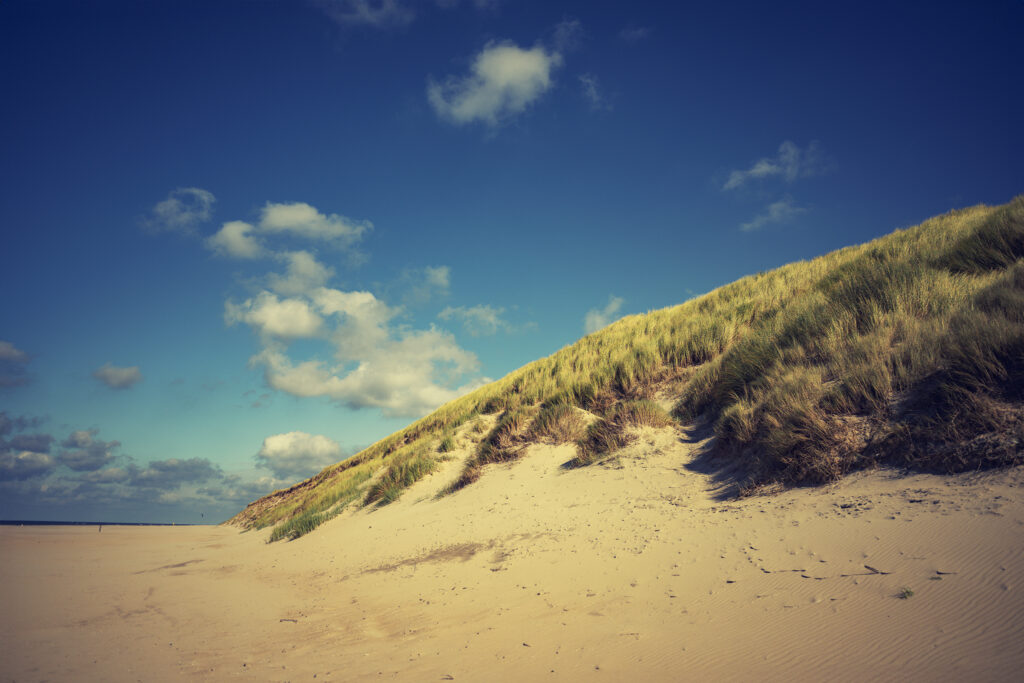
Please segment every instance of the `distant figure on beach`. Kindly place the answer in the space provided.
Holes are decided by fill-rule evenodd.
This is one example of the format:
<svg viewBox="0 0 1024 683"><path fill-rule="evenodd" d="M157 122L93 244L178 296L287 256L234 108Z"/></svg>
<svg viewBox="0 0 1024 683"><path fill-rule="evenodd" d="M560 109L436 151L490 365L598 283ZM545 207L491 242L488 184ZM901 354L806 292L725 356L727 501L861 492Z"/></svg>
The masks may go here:
<svg viewBox="0 0 1024 683"><path fill-rule="evenodd" d="M101 524L99 525L98 526L98 532L102 533L102 524Z"/></svg>

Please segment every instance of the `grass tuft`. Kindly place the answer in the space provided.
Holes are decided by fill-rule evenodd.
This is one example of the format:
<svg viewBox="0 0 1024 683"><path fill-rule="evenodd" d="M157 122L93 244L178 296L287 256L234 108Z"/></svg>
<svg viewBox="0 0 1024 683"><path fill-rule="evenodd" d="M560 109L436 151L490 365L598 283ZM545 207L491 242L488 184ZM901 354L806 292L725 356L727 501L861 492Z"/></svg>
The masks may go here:
<svg viewBox="0 0 1024 683"><path fill-rule="evenodd" d="M435 470L437 466L436 460L427 452L414 452L397 457L392 460L379 479L369 487L364 504L371 504L386 505L399 499L402 494L407 488Z"/></svg>

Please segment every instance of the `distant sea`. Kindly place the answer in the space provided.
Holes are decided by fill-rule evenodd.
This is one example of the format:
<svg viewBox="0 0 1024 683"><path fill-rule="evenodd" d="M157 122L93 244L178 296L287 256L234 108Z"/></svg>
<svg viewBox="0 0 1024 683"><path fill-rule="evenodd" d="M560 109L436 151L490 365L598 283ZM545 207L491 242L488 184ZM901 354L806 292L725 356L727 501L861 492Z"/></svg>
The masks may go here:
<svg viewBox="0 0 1024 683"><path fill-rule="evenodd" d="M200 524L180 523L158 523L136 522L99 522L93 521L89 522L79 521L52 521L30 520L0 520L0 525L21 526L133 526L192 526Z"/></svg>

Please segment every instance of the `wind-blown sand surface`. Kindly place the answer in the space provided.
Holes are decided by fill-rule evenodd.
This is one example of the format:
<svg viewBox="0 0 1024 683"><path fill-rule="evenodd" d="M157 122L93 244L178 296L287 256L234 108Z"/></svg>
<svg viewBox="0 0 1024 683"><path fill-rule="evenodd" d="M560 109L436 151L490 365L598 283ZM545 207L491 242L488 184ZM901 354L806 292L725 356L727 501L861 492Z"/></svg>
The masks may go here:
<svg viewBox="0 0 1024 683"><path fill-rule="evenodd" d="M519 462L489 469L478 483L439 501L432 496L456 477L462 462L454 459L386 508L348 512L296 542L265 545L268 531L241 533L230 527L0 528L2 678L20 681L299 680L511 681L534 680L1019 680L1024 657L1024 469L946 478L878 472L855 475L830 488L792 490L769 497L722 501L726 486L696 456L700 449L669 430L649 430L615 462L571 472L559 467L574 454L571 447L533 446Z"/></svg>

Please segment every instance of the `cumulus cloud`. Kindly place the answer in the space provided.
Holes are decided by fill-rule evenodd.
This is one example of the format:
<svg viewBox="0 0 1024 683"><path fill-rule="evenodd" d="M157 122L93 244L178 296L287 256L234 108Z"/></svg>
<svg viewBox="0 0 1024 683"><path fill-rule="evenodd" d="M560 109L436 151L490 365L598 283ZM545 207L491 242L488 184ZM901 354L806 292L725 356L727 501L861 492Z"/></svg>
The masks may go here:
<svg viewBox="0 0 1024 683"><path fill-rule="evenodd" d="M112 451L120 446L120 442L116 441L105 442L96 438L99 430L79 430L73 432L65 439L60 444L63 449L57 457L59 463L77 472L90 472L98 470L112 462L115 458Z"/></svg>
<svg viewBox="0 0 1024 683"><path fill-rule="evenodd" d="M474 337L483 335L487 336L496 334L500 330L510 331L511 327L501 316L505 308L496 308L489 305L477 305L470 307L447 307L438 314L438 318L444 320L456 319L460 321L467 332Z"/></svg>
<svg viewBox="0 0 1024 683"><path fill-rule="evenodd" d="M611 105L602 93L601 87L597 76L588 73L579 76L579 80L581 85L584 96L588 101L592 109L596 111L603 110L607 111L611 110Z"/></svg>
<svg viewBox="0 0 1024 683"><path fill-rule="evenodd" d="M273 293L263 290L255 297L238 304L228 301L225 305L225 322L230 325L240 322L248 324L264 338L294 339L320 336L323 320L310 306L305 300L294 298L280 299Z"/></svg>
<svg viewBox="0 0 1024 683"><path fill-rule="evenodd" d="M589 334L605 327L618 318L618 314L624 302L623 298L610 295L608 303L603 309L592 309L586 313L584 321L584 329L586 334Z"/></svg>
<svg viewBox="0 0 1024 683"><path fill-rule="evenodd" d="M225 321L229 324L244 323L260 336L264 348L250 359L250 366L262 368L268 387L300 397L327 397L355 408L376 407L389 416L418 416L479 385L482 380L464 380L479 368L475 355L459 347L450 334L438 329L414 330L394 322L403 308L390 306L370 292L341 290L317 285L330 275L312 260L302 257L290 261L297 266L286 275L267 278L270 286L293 294L284 298L265 290L239 304L228 300L225 305ZM318 338L331 345L331 360L316 358L295 363L288 355L288 344L299 338ZM424 268L416 272L416 285L438 292L449 284L450 272L446 266Z"/></svg>
<svg viewBox="0 0 1024 683"><path fill-rule="evenodd" d="M263 442L262 446L255 459L259 465L268 469L278 478L288 480L305 479L326 467L343 459L344 455L340 445L334 440L322 435L313 435L299 430L267 437Z"/></svg>
<svg viewBox="0 0 1024 683"><path fill-rule="evenodd" d="M441 83L428 81L427 98L437 114L442 118L456 124L463 124L479 121L492 126L521 113L552 87L552 71L562 63L562 54L539 45L526 50L510 42L488 44L474 59L470 74L459 77L451 76Z"/></svg>
<svg viewBox="0 0 1024 683"><path fill-rule="evenodd" d="M28 380L27 371L27 366L31 359L29 355L8 341L0 340L0 387L13 387L26 384Z"/></svg>
<svg viewBox="0 0 1024 683"><path fill-rule="evenodd" d="M745 232L755 231L766 225L776 223L783 223L806 211L806 209L795 205L791 197L787 197L770 204L766 208L764 212L758 215L748 222L741 224L740 229Z"/></svg>
<svg viewBox="0 0 1024 683"><path fill-rule="evenodd" d="M153 232L177 232L185 234L194 234L199 225L210 220L216 199L208 190L192 187L174 189L165 199L154 206L149 217L143 221L143 226Z"/></svg>
<svg viewBox="0 0 1024 683"><path fill-rule="evenodd" d="M54 459L49 454L30 451L14 452L0 452L0 481L20 481L49 474L55 467Z"/></svg>
<svg viewBox="0 0 1024 683"><path fill-rule="evenodd" d="M374 226L368 221L359 222L337 214L323 214L314 207L304 202L287 203L274 203L268 202L261 211L261 216L258 227L261 232L269 234L286 234L334 243L344 247L350 246L361 239Z"/></svg>
<svg viewBox="0 0 1024 683"><path fill-rule="evenodd" d="M219 255L233 258L246 259L253 259L260 258L266 255L267 251L257 237L252 235L255 226L243 221L231 221L223 224L219 231L205 240L206 246Z"/></svg>
<svg viewBox="0 0 1024 683"><path fill-rule="evenodd" d="M398 0L317 0L319 4L330 18L343 25L366 25L376 27L387 27L408 25L415 17L415 12L405 3Z"/></svg>
<svg viewBox="0 0 1024 683"><path fill-rule="evenodd" d="M780 145L776 156L757 160L747 170L732 170L721 190L738 189L751 180L778 177L790 184L798 178L819 175L828 169L817 142L813 140L803 151L791 141L787 140Z"/></svg>
<svg viewBox="0 0 1024 683"><path fill-rule="evenodd" d="M318 262L313 254L307 251L302 250L282 253L279 258L287 264L287 269L284 275L273 273L268 276L269 288L279 294L289 296L302 294L317 288L323 287L334 274L334 270Z"/></svg>
<svg viewBox="0 0 1024 683"><path fill-rule="evenodd" d="M144 379L138 367L138 366L121 367L115 366L108 362L93 372L93 377L110 388L115 389L125 389L129 388Z"/></svg>

